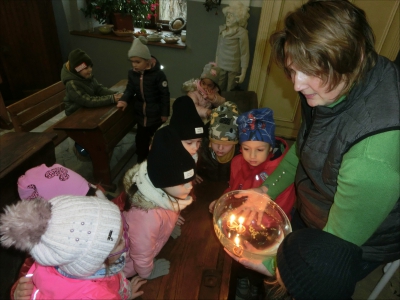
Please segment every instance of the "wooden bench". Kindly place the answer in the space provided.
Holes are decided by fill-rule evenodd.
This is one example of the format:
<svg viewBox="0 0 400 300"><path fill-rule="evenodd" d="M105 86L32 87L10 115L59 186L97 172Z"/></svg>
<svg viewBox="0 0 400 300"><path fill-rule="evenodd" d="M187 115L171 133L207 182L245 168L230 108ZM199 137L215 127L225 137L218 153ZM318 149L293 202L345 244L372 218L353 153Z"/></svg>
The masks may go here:
<svg viewBox="0 0 400 300"><path fill-rule="evenodd" d="M15 132L29 132L49 120L56 115L65 110L65 106L63 100L65 93L65 85L60 81L21 100L6 107L9 113L14 127ZM42 132L52 132L57 134L57 138L53 141L56 147L58 145L67 138L66 132L62 130L55 130L56 123L47 128Z"/></svg>

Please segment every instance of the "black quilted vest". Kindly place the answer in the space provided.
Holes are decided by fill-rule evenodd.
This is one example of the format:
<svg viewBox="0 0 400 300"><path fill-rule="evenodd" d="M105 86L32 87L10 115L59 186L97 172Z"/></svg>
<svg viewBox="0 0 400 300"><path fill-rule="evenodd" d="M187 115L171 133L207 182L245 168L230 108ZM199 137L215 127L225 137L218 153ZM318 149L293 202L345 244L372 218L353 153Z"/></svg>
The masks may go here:
<svg viewBox="0 0 400 300"><path fill-rule="evenodd" d="M367 137L387 131L400 129L399 112L400 93L399 72L398 67L384 57L379 57L376 65L367 75L363 82L353 87L346 99L332 108L321 106L313 108L309 107L304 97L300 95L302 103L302 123L297 140L297 153L300 160L295 179L298 196L298 209L302 218L309 227L318 228L323 228L327 221L329 211L333 203L337 185L338 174L344 154L354 145ZM363 259L381 262L388 262L400 258L400 201L398 200L395 206L388 216L376 231L363 246Z"/></svg>

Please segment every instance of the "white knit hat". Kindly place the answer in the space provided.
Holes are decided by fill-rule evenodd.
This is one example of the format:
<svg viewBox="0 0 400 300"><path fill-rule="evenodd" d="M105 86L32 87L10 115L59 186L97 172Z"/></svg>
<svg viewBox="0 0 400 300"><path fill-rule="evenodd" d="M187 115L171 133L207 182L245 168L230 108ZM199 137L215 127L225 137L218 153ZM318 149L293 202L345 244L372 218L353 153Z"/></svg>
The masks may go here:
<svg viewBox="0 0 400 300"><path fill-rule="evenodd" d="M90 276L100 269L117 242L121 227L121 216L118 207L108 200L104 200L96 197L70 196L58 196L47 202L41 199L37 199L29 201L20 201L15 205L6 207L6 214L1 216L0 232L2 245L8 247L12 245L21 250L29 250L33 258L40 264L46 266L57 266L63 271L73 276L80 277Z"/></svg>
<svg viewBox="0 0 400 300"><path fill-rule="evenodd" d="M148 48L145 44L147 44L147 39L144 38L144 37L134 38L131 48L128 52L128 58L134 57L134 56L142 58L148 60L152 57Z"/></svg>

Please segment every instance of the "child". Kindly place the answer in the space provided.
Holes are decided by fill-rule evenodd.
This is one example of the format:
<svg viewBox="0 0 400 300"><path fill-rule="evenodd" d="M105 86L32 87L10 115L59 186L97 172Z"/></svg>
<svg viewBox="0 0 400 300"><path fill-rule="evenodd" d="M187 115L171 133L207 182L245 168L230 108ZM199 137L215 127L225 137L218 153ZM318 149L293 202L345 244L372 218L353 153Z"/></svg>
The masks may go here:
<svg viewBox="0 0 400 300"><path fill-rule="evenodd" d="M200 146L201 141L204 136L205 131L203 122L200 117L197 113L196 108L192 100L187 96L183 96L176 99L173 104L173 112L169 124L169 126L175 130L181 140L184 147L192 156L197 163L198 156L197 152Z"/></svg>
<svg viewBox="0 0 400 300"><path fill-rule="evenodd" d="M202 119L206 121L210 117L211 109L219 106L225 102L225 98L224 98L219 94L220 90L218 86L219 76L220 72L220 68L214 63L209 63L204 66L203 71L199 79L192 79L184 83L182 87L182 91L186 93L192 99L195 104L198 113Z"/></svg>
<svg viewBox="0 0 400 300"><path fill-rule="evenodd" d="M168 274L170 262L164 259L154 259L172 234L178 220L179 212L192 203L192 198L188 196L192 188L192 181L195 176L195 162L189 153L184 148L178 135L168 125L155 132L152 146L147 160L127 171L123 181L131 206L123 213L129 225L129 250L124 273L128 278L138 273L140 277L151 279ZM175 237L179 236L181 228L176 228Z"/></svg>
<svg viewBox="0 0 400 300"><path fill-rule="evenodd" d="M137 162L141 163L147 158L151 139L157 129L168 119L170 107L170 96L167 79L164 73L160 68L160 64L156 58L151 56L148 47L142 43L148 43L145 38L141 37L135 39L128 53L128 57L132 65L132 69L128 73L128 83L126 89L117 106L124 109L128 103L134 105L134 117L137 122L137 131L135 139L136 144Z"/></svg>
<svg viewBox="0 0 400 300"><path fill-rule="evenodd" d="M205 177L212 181L229 181L230 167L232 158L239 153L237 129L236 120L239 114L238 109L235 103L228 101L217 108L213 109L211 116L211 120L209 124L209 135L203 139L199 152L198 172L200 176Z"/></svg>
<svg viewBox="0 0 400 300"><path fill-rule="evenodd" d="M76 49L71 51L68 57L68 61L63 65L61 73L61 80L64 84L66 88L66 94L64 98L65 108L65 114L68 116L82 107L98 107L113 104L118 102L122 95L104 87L93 77L92 73L93 63L90 57L81 49Z"/></svg>
<svg viewBox="0 0 400 300"><path fill-rule="evenodd" d="M275 123L273 117L273 111L268 108L262 108L249 111L240 115L237 120L239 138L239 142L241 146L241 154L234 157L231 164L230 185L226 192L234 190L244 190L259 187L265 180L275 169L286 154L289 148L285 140L275 136ZM275 200L275 201L291 220L291 212L296 198L294 185L292 184L282 192Z"/></svg>
<svg viewBox="0 0 400 300"><path fill-rule="evenodd" d="M29 169L24 175L20 176L17 183L18 187L18 192L21 200L30 200L38 198L49 200L54 197L62 195L91 196L96 196L103 199L107 199L101 186L96 186L90 183L79 174L63 166L58 164L48 167L44 163L42 165Z"/></svg>
<svg viewBox="0 0 400 300"><path fill-rule="evenodd" d="M136 292L144 282L130 282L125 279L122 271L125 259L123 253L127 251L125 225L122 221L119 208L109 201L93 197L71 196L59 196L46 201L42 199L35 199L28 201L20 201L14 205L6 207L5 212L0 218L0 229L2 246L7 247L13 246L20 250L29 251L35 261L28 273L33 279L34 288L30 298L39 299L132 299L143 292Z"/></svg>

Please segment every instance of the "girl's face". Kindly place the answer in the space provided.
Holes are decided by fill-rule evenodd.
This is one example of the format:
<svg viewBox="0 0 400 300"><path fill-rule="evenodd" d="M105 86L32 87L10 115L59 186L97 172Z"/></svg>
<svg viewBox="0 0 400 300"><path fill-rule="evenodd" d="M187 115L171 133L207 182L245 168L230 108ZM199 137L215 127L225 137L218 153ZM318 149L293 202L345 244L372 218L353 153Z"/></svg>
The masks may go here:
<svg viewBox="0 0 400 300"><path fill-rule="evenodd" d="M169 187L164 188L165 192L166 192L170 195L175 198L182 199L186 199L188 196L193 187L192 184L192 182L190 182L180 185Z"/></svg>
<svg viewBox="0 0 400 300"><path fill-rule="evenodd" d="M266 161L267 158L270 151L270 146L268 143L260 141L246 141L241 144L242 153L243 157L247 163L248 162L251 166L257 166L261 164Z"/></svg>
<svg viewBox="0 0 400 300"><path fill-rule="evenodd" d="M222 157L231 151L231 149L235 146L232 144L226 145L214 143L215 142L211 142L211 146L213 150L218 157Z"/></svg>
<svg viewBox="0 0 400 300"><path fill-rule="evenodd" d="M181 141L184 147L190 154L192 156L196 154L199 148L201 142L201 138L196 139L184 140Z"/></svg>
<svg viewBox="0 0 400 300"><path fill-rule="evenodd" d="M203 89L208 90L213 90L215 87L215 83L211 80L207 78L204 78L200 80L200 85Z"/></svg>
<svg viewBox="0 0 400 300"><path fill-rule="evenodd" d="M123 217L122 216L121 224L122 222L121 227L117 241L113 249L108 257L108 262L110 265L112 264L119 259L119 258L123 253L128 251L128 245L127 226L125 225L125 221Z"/></svg>
<svg viewBox="0 0 400 300"><path fill-rule="evenodd" d="M337 100L339 95L342 91L346 83L343 80L334 90L327 92L327 85L323 85L323 82L321 78L309 75L306 74L296 68L293 64L291 65L289 64L288 68L291 72L291 79L294 85L294 90L303 94L307 101L308 105L312 107L321 106L328 106L333 103Z"/></svg>
<svg viewBox="0 0 400 300"><path fill-rule="evenodd" d="M91 78L92 74L92 66L89 66L79 72L78 74L82 77L86 79L87 79Z"/></svg>
<svg viewBox="0 0 400 300"><path fill-rule="evenodd" d="M147 69L149 64L148 65L148 61L142 58L134 56L135 57L130 57L129 59L131 62L132 66L134 70L134 71L141 72Z"/></svg>

